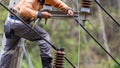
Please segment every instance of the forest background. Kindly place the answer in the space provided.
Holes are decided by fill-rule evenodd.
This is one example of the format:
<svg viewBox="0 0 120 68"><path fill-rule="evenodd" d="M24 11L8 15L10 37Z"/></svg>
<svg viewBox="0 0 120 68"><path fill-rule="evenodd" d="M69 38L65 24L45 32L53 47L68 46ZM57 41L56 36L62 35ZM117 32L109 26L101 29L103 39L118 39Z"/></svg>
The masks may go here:
<svg viewBox="0 0 120 68"><path fill-rule="evenodd" d="M61 18L57 19L52 18L47 21L47 24L43 23L45 22L44 19L37 25L39 25L43 28L50 34L51 38L51 43L58 47L64 47L67 58L78 68L119 68L117 64L107 55L89 35L76 23L74 19L65 18ZM100 9L96 3L92 0L91 7L91 11L92 15L88 18L88 21L84 23L85 25L84 27L97 39L110 54L114 56L114 57L119 63L120 59L120 41L119 43L120 37L120 27L114 23L114 21L110 19L110 17L104 13L102 9ZM120 0L100 0L101 5L115 18L115 19L119 24L120 18ZM28 51L34 66L34 68L41 68L41 65L39 53L39 48L35 42L32 42L27 40L25 43L27 44ZM1 50L2 40L2 36L4 32L3 29L3 25L7 16L7 12L4 8L0 6L0 27L0 48ZM77 6L76 0L63 0L66 4L70 6L75 12L77 8ZM29 68L28 64L25 58L23 56L22 68ZM70 64L67 64L69 63L65 61L64 66L64 68L72 68ZM6 5L8 5L9 1L8 0L4 1L5 0L1 1ZM81 7L82 1L83 0L79 0L78 4L79 4L78 6ZM53 58L55 55L55 51L53 48L52 52ZM54 8L54 10L59 10L55 8Z"/></svg>

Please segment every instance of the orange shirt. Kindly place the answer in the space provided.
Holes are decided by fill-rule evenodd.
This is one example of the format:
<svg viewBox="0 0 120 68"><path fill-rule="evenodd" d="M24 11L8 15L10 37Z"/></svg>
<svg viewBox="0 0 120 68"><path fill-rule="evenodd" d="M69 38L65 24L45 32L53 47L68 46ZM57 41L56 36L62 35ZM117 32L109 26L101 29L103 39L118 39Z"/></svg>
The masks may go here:
<svg viewBox="0 0 120 68"><path fill-rule="evenodd" d="M21 0L14 9L16 9L20 15L30 18L37 18L37 17L39 10L43 8L43 7L38 0ZM65 3L60 0L45 0L45 4L48 4L60 9L64 11L64 12L68 10L69 8Z"/></svg>

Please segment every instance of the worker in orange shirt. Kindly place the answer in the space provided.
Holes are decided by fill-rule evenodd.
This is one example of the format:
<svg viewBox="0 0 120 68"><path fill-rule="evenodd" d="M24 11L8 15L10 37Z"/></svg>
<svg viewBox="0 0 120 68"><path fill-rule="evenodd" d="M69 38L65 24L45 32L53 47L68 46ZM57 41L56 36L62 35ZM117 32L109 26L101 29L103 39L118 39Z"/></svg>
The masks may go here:
<svg viewBox="0 0 120 68"><path fill-rule="evenodd" d="M20 39L20 38L24 38L30 40L30 41L34 41L38 42L40 50L40 54L43 68L51 68L52 66L51 67L52 57L50 52L51 50L51 46L45 41L35 33L32 31L25 25L16 17L14 15L10 15L8 19L6 21L4 25L5 37L4 35L3 42L3 51L0 62L0 68L14 68L11 66L13 54L15 50ZM70 7L68 7L65 3L60 0L22 0L17 4L18 5L12 8L16 11L17 11L17 15L23 19L29 26L33 26L30 24L31 20L33 20L39 18L49 18L53 16L49 13L45 11L40 11L43 7L43 5L48 4L57 8L61 9L62 11L67 13L67 15L73 15L73 12ZM33 29L40 33L42 37L46 39L48 41L50 41L50 37L48 33L43 29L40 26L36 25L35 26Z"/></svg>

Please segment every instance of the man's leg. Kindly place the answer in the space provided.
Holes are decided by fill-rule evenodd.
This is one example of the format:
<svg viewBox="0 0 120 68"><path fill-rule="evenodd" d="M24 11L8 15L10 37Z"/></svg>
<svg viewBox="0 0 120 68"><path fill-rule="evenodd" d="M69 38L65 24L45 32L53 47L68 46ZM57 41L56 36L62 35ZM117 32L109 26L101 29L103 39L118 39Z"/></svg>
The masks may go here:
<svg viewBox="0 0 120 68"><path fill-rule="evenodd" d="M52 68L52 64L51 66L52 60L51 51L51 47L47 42L40 38L41 39L36 40L38 43L40 49L40 53L42 64L42 68ZM38 32L40 31L41 36L45 39L50 42L50 37L48 33L41 28L39 27L40 28L36 30L40 30Z"/></svg>
<svg viewBox="0 0 120 68"><path fill-rule="evenodd" d="M38 39L37 41L40 49L40 53L42 64L42 68L52 68L52 64L51 66L52 61L51 50L51 45L46 42L46 41L42 39ZM35 29L39 30L38 32L40 32L41 36L45 39L50 42L50 37L48 33L43 29L39 27L36 26ZM38 28L39 29L37 29L37 28Z"/></svg>
<svg viewBox="0 0 120 68"><path fill-rule="evenodd" d="M43 68L51 68L51 65L52 59L50 51L51 51L51 46L46 42L38 35L30 29L23 24L21 23L17 24L19 23L16 24L20 27L19 28L15 28L14 30L15 34L16 35L23 38L33 41L37 41L39 43L40 51L40 55L42 60ZM45 30L40 27L36 25L33 29L40 33L42 37L49 41L50 41L50 39L49 35ZM31 26L30 24L29 26Z"/></svg>
<svg viewBox="0 0 120 68"><path fill-rule="evenodd" d="M44 68L52 68L51 63L52 63L52 59L51 55L50 51L51 53L51 47L48 43L43 40L38 40L39 45L40 49L40 54L43 67ZM45 38L44 36L45 39L49 41L48 37L49 37L47 34Z"/></svg>
<svg viewBox="0 0 120 68"><path fill-rule="evenodd" d="M4 35L2 43L3 48L0 62L0 68L13 68L12 65L14 53L20 38L16 36L14 36L10 39L7 39Z"/></svg>

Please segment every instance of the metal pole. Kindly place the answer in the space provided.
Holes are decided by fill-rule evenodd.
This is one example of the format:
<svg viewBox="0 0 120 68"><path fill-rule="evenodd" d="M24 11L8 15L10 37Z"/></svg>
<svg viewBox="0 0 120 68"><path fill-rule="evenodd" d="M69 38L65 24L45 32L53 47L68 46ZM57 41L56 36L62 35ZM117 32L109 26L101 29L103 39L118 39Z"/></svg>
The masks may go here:
<svg viewBox="0 0 120 68"><path fill-rule="evenodd" d="M21 46L23 50L24 53L29 65L29 68L34 68L34 67L31 60L29 55L28 52L27 48L24 47L27 46L24 42L25 39L22 38L21 40L23 40L22 44L23 43Z"/></svg>
<svg viewBox="0 0 120 68"><path fill-rule="evenodd" d="M78 42L78 67L80 68L80 32L81 30L79 24L78 26L79 37ZM78 17L80 23L80 18L79 9L79 5L78 7L79 3L78 5L79 1L77 0L76 1L77 9L78 15L77 13ZM81 23L82 23L82 22L81 21Z"/></svg>

